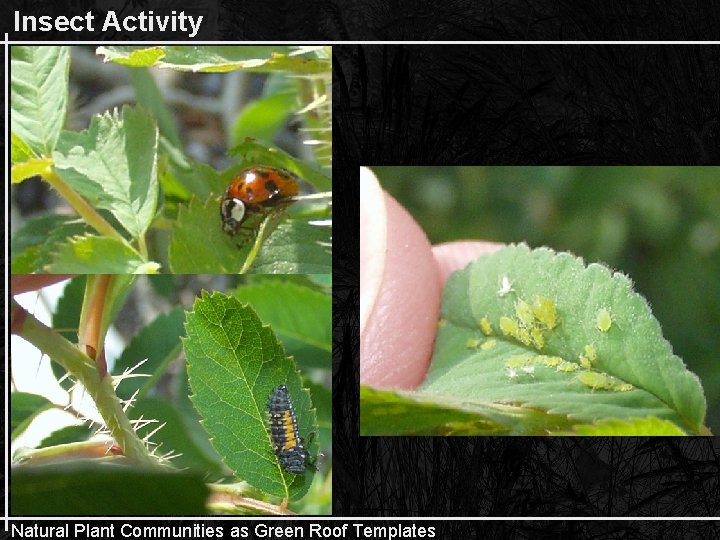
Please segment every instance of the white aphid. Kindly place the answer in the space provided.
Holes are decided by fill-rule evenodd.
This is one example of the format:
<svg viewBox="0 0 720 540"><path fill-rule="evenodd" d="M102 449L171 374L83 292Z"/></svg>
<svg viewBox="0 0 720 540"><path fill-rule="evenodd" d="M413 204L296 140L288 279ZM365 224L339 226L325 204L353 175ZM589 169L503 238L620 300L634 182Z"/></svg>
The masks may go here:
<svg viewBox="0 0 720 540"><path fill-rule="evenodd" d="M500 287L497 292L498 296L503 297L513 291L512 285L508 277L504 275L501 279Z"/></svg>

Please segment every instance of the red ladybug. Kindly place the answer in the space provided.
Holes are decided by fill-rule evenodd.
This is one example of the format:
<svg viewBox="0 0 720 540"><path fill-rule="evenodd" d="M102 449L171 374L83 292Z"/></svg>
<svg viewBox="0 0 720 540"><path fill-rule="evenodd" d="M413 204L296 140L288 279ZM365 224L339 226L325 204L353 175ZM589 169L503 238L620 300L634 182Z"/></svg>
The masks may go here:
<svg viewBox="0 0 720 540"><path fill-rule="evenodd" d="M298 177L287 170L265 166L254 166L241 171L229 184L222 197L220 205L220 213L224 231L230 235L235 235L250 213L267 213L268 209L288 204L293 201L288 199L299 193Z"/></svg>

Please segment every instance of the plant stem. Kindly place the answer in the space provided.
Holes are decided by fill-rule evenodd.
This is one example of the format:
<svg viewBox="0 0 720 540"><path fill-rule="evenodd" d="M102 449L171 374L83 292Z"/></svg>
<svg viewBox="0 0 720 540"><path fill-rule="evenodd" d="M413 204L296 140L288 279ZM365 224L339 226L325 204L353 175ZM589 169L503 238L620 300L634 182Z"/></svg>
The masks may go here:
<svg viewBox="0 0 720 540"><path fill-rule="evenodd" d="M95 279L88 280L86 288L91 289L91 293L86 295L78 331L78 338L81 349L85 354L95 361L101 378L105 376L107 372L103 349L104 332L102 336L104 307L111 275L97 275Z"/></svg>
<svg viewBox="0 0 720 540"><path fill-rule="evenodd" d="M211 496L208 502L208 507L222 513L237 515L247 515L248 511L252 514L277 515L285 515L292 512L284 511L279 506L244 495L249 486L243 482L238 484L207 484L211 492Z"/></svg>
<svg viewBox="0 0 720 540"><path fill-rule="evenodd" d="M143 234L141 234L138 238L138 248L141 255L144 259L147 259L148 255L147 245L146 242L145 238Z"/></svg>
<svg viewBox="0 0 720 540"><path fill-rule="evenodd" d="M94 362L69 341L43 324L13 300L13 318L21 323L12 325L15 332L63 367L82 384L92 398L110 433L122 450L124 455L134 462L153 467L161 467L160 463L150 454L144 442L139 439L123 409L122 403L115 393L110 376L101 378Z"/></svg>
<svg viewBox="0 0 720 540"><path fill-rule="evenodd" d="M45 180L65 199L80 216L84 219L86 223L103 235L127 243L121 234L114 228L84 199L53 170L44 176Z"/></svg>
<svg viewBox="0 0 720 540"><path fill-rule="evenodd" d="M22 449L14 454L13 458L16 463L31 463L34 465L41 463L55 463L68 460L87 459L118 458L114 456L111 449L114 442L106 440L92 440L90 441L80 441L69 443L34 449Z"/></svg>
<svg viewBox="0 0 720 540"><path fill-rule="evenodd" d="M269 227L269 224L273 214L271 211L262 221L259 227L252 247L248 253L243 265L238 274L245 274L253 263L262 245Z"/></svg>

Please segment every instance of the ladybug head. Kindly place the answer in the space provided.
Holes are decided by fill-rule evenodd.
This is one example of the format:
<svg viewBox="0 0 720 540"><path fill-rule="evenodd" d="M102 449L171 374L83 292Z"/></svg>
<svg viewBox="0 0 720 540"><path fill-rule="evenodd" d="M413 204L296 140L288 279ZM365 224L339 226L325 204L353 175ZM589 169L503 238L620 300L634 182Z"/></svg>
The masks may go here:
<svg viewBox="0 0 720 540"><path fill-rule="evenodd" d="M235 198L224 198L222 201L220 210L224 232L233 235L236 233L240 225L245 218L246 210L245 204L239 199Z"/></svg>

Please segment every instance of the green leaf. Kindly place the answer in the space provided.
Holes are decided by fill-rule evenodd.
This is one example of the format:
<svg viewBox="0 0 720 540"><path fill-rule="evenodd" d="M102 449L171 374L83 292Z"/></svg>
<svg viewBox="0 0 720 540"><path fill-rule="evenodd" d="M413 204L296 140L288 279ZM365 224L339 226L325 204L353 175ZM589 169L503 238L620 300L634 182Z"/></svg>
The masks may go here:
<svg viewBox="0 0 720 540"><path fill-rule="evenodd" d="M105 56L105 62L111 61L118 64L136 68L145 67L150 67L154 65L166 55L161 47L154 47L134 49L127 47L99 47L96 54L101 54Z"/></svg>
<svg viewBox="0 0 720 540"><path fill-rule="evenodd" d="M19 230L15 232L11 241L12 263L12 273L38 273L47 272L46 266L51 262L51 252L55 250L58 242L71 236L78 235L88 232L88 229L84 223L73 216L48 215L31 219Z"/></svg>
<svg viewBox="0 0 720 540"><path fill-rule="evenodd" d="M236 298L253 306L261 320L270 324L288 353L293 355L297 364L305 368L313 367L330 368L332 342L331 337L331 300L330 296L305 287L285 282L267 281L262 283L238 288L233 294Z"/></svg>
<svg viewBox="0 0 720 540"><path fill-rule="evenodd" d="M38 446L38 448L46 448L63 444L68 444L88 440L93 433L93 431L84 424L80 424L78 425L72 425L61 428L54 431L48 436L44 438Z"/></svg>
<svg viewBox="0 0 720 540"><path fill-rule="evenodd" d="M317 439L319 448L324 449L332 449L332 393L330 389L320 384L312 383L314 382L305 379L305 384L310 391L313 405L316 407L319 432Z"/></svg>
<svg viewBox="0 0 720 540"><path fill-rule="evenodd" d="M25 140L14 132L11 132L11 161L13 164L23 162L37 157Z"/></svg>
<svg viewBox="0 0 720 540"><path fill-rule="evenodd" d="M315 274L306 276L307 278L314 287L326 288L331 289L332 287L332 274Z"/></svg>
<svg viewBox="0 0 720 540"><path fill-rule="evenodd" d="M674 355L645 299L633 291L629 278L598 264L584 265L582 260L568 253L557 253L545 248L530 250L526 245L514 245L480 258L449 278L443 293L440 326L428 375L418 392L442 400L456 398L475 404L510 403L567 416L579 424L611 418L624 419L653 416L670 421L691 432L704 433L705 399L699 379L687 370L681 359Z"/></svg>
<svg viewBox="0 0 720 540"><path fill-rule="evenodd" d="M279 225L276 231L267 239L250 269L250 273L271 274L300 273L332 273L331 226L315 225L302 221L293 219Z"/></svg>
<svg viewBox="0 0 720 540"><path fill-rule="evenodd" d="M184 335L184 313L181 307L177 307L166 314L160 314L155 320L143 327L140 331L132 340L115 363L112 371L112 375L120 375L126 370L132 368L142 361L147 360L142 366L132 372L135 374L149 374L153 377L131 377L124 380L120 383L116 390L117 395L122 399L128 399L137 391L151 387L156 383L158 378L164 373L168 363L177 358L180 352L180 337Z"/></svg>
<svg viewBox="0 0 720 540"><path fill-rule="evenodd" d="M59 139L57 148L53 155L59 175L76 191L84 197L96 208L108 210L134 238L140 237L147 229L155 214L158 195L157 162L158 131L151 117L138 108L134 109L125 106L120 114L116 111L93 117L89 129L80 133L64 131Z"/></svg>
<svg viewBox="0 0 720 540"><path fill-rule="evenodd" d="M190 399L191 390L187 374L187 363L185 362L181 365L171 392L177 397L174 400L173 404L185 426L186 434L201 451L212 461L222 463L222 460L213 446L208 437L208 433L201 424L202 418Z"/></svg>
<svg viewBox="0 0 720 540"><path fill-rule="evenodd" d="M65 122L68 94L69 48L54 46L11 46L10 50L11 56L11 90L10 107L11 131L25 141L37 156L49 156L57 143L60 132Z"/></svg>
<svg viewBox="0 0 720 540"><path fill-rule="evenodd" d="M239 250L236 241L222 231L218 199L212 196L203 204L196 198L191 199L190 204L179 208L177 223L173 230L169 251L169 261L173 273L237 273L241 267L248 249Z"/></svg>
<svg viewBox="0 0 720 540"><path fill-rule="evenodd" d="M196 300L193 311L187 314L185 349L188 365L188 375L193 394L191 399L203 418L203 425L211 436L213 445L225 462L239 478L266 492L289 500L299 498L309 489L313 475L309 467L303 475L288 474L282 470L273 451L268 428L267 405L270 394L280 384L287 385L297 415L300 434L305 437L311 432L317 432L317 422L308 391L303 389L301 379L292 361L286 357L284 350L269 328L264 325L249 306L241 304L236 298L203 292L202 297ZM308 449L311 456L317 455L317 444L314 440Z"/></svg>
<svg viewBox="0 0 720 540"><path fill-rule="evenodd" d="M364 436L405 435L439 435L443 436L456 435L468 436L475 435L546 435L548 430L561 430L571 427L572 423L563 415L553 415L540 410L500 403L486 403L464 399L460 396L442 396L428 395L418 392L379 390L361 386L360 393L360 434Z"/></svg>
<svg viewBox="0 0 720 540"><path fill-rule="evenodd" d="M49 158L31 158L25 161L13 164L11 170L11 183L19 183L26 179L39 175L42 176L49 174L53 161Z"/></svg>
<svg viewBox="0 0 720 540"><path fill-rule="evenodd" d="M25 431L35 417L44 411L52 408L53 404L46 398L42 396L30 393L22 392L11 392L11 440L14 440Z"/></svg>
<svg viewBox="0 0 720 540"><path fill-rule="evenodd" d="M631 418L627 420L611 419L599 421L591 425L578 425L574 427L573 431L565 434L572 435L599 436L682 436L687 434L672 422L654 417L648 417L646 418Z"/></svg>
<svg viewBox="0 0 720 540"><path fill-rule="evenodd" d="M241 69L245 71L260 72L287 71L298 74L310 74L327 72L331 69L330 60L326 58L318 58L313 54L290 56L292 48L279 46L205 46L201 47L169 46L142 48L127 46L115 46L111 47L98 47L97 53L105 56L105 60L127 65L147 67L151 66L197 72L227 72ZM153 63L149 63L154 55L158 59ZM160 56L159 51L165 54Z"/></svg>
<svg viewBox="0 0 720 540"><path fill-rule="evenodd" d="M209 197L213 193L218 196L223 192L230 181L232 174L225 171L219 173L207 164L199 163L185 156L181 149L173 146L161 138L162 150L168 157L168 166L161 175L161 185L166 201L189 201L192 194L203 200Z"/></svg>
<svg viewBox="0 0 720 540"><path fill-rule="evenodd" d="M285 92L258 99L245 106L237 117L232 128L231 137L231 146L238 145L246 136L261 140L272 141L276 133L284 124L297 100L296 92Z"/></svg>
<svg viewBox="0 0 720 540"><path fill-rule="evenodd" d="M258 228L264 218L260 215L251 215L243 225L242 233L231 237L222 230L219 212L219 203L216 197L211 197L204 204L194 197L187 206L180 206L176 225L173 229L169 252L169 261L173 273L238 273L243 267L254 241L242 236ZM302 205L298 202L284 212L270 217L269 233L248 272L255 273L330 273L332 267L331 226L311 225L304 219L289 219L289 215L296 210L300 210ZM272 228L280 222L276 229Z"/></svg>
<svg viewBox="0 0 720 540"><path fill-rule="evenodd" d="M37 261L38 255L37 255L39 248L35 246L29 247L13 256L11 263L11 274L29 274L36 273L38 270L34 263Z"/></svg>
<svg viewBox="0 0 720 540"><path fill-rule="evenodd" d="M86 235L69 238L67 242L56 245L56 250L51 256L51 262L48 268L48 273L80 273L103 274L156 273L159 268L158 264L145 261L140 254L127 244L112 238Z"/></svg>
<svg viewBox="0 0 720 540"><path fill-rule="evenodd" d="M89 464L76 461L61 465L25 466L15 467L11 475L10 502L12 516L160 516L199 515L207 513L205 506L208 490L201 477L176 472L172 473L159 472L155 469L147 469L107 464Z"/></svg>

